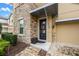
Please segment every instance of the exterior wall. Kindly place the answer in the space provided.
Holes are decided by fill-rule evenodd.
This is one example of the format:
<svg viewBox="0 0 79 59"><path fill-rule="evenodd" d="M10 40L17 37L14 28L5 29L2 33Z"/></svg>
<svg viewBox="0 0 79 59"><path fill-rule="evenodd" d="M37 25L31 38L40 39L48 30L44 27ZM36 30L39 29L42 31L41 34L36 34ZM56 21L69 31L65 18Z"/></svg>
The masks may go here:
<svg viewBox="0 0 79 59"><path fill-rule="evenodd" d="M30 23L30 14L28 12L29 9L27 4L25 4L21 5L21 6L16 8L15 11L15 18L14 25L15 23L15 27L14 31L15 29L15 34L18 34L19 39L17 40L22 41L26 43L29 43L30 41L30 36L31 38L30 33L30 28L31 30ZM20 30L19 27L19 21L23 16L24 22L24 34L20 34L19 31Z"/></svg>
<svg viewBox="0 0 79 59"><path fill-rule="evenodd" d="M62 4L58 4L58 20L64 19L68 18L66 19L71 18L79 18L79 10L78 6L79 8L79 4L66 3L60 3Z"/></svg>
<svg viewBox="0 0 79 59"><path fill-rule="evenodd" d="M34 7L31 7L31 5L36 5L39 6L37 8L42 6L46 4L41 4L40 2L39 4L24 4L16 8L15 9L14 11L15 13L14 14L16 15L14 16L14 25L15 25L14 30L15 30L15 34L19 34L19 31L18 30L19 30L19 24L18 24L18 21L20 17L24 17L24 22L25 22L24 28L25 27L25 30L24 30L25 32L24 32L24 35L22 35L23 36L23 39L20 37L19 38L21 38L20 40L22 39L22 40L25 39L25 40L29 40L30 41L31 38L36 37L38 38L39 33L38 33L38 19L39 17L36 17L36 16L30 16L30 13L29 12L30 10L35 9ZM47 37L47 39L46 42L51 42L52 41L52 33L51 32L52 31L52 17L50 16L47 17L47 36L46 37ZM24 38L24 37L26 37ZM32 8L32 9L31 9ZM36 25L37 24L37 25ZM27 33L28 32L28 33ZM27 42L26 42L27 43Z"/></svg>
<svg viewBox="0 0 79 59"><path fill-rule="evenodd" d="M8 25L6 24L7 25L2 24L2 32L8 32Z"/></svg>
<svg viewBox="0 0 79 59"><path fill-rule="evenodd" d="M52 42L52 46L51 47L50 52L54 50L56 50L56 48L60 48L59 44L54 45L55 41L56 43L60 43L61 46L64 44L68 46L71 45L79 45L79 39L78 41L79 37L79 22L73 21L75 22L69 21L70 22L65 22L55 23L55 20L62 20L60 19L64 20L62 19L74 18L78 18L79 16L79 10L78 12L79 8L78 9L79 5L77 4L58 4L58 16L51 18L53 17L47 14L47 18L46 16L47 20L47 32L46 30L47 34L47 37L46 35L47 39L46 42ZM38 37L39 33L38 32L38 25L39 27L38 22L38 18L40 17L33 16L29 14L29 10L30 11L39 7L43 5L43 4L24 4L20 6L15 9L14 12L15 16L14 14L14 26L15 34L18 34L19 38L19 40L25 42L26 43L30 43L31 40L30 39L34 37ZM24 19L24 23L25 21L24 25L25 23L24 28L25 26L24 30L24 34L22 35L19 34L19 23L18 22L21 17L25 18ZM33 7L31 6L33 5ZM53 27L54 25L54 29Z"/></svg>
<svg viewBox="0 0 79 59"><path fill-rule="evenodd" d="M48 16L47 19L47 25L46 23L47 27L47 33L46 31L47 35L47 37L46 35L47 39L46 42L52 42L52 33L53 35L52 28L53 23L52 25L53 21L51 16Z"/></svg>
<svg viewBox="0 0 79 59"><path fill-rule="evenodd" d="M15 23L15 33L19 34L18 29L19 31L19 26L18 28L19 24L18 26L18 21L20 17L24 17L25 25L25 29L24 32L25 30L24 34L25 38L29 39L27 38L29 38L30 41L30 38L37 37L38 37L39 33L38 35L38 18L30 16L29 12L31 9L29 8L31 8L30 4L25 4L21 5L21 6L16 8L15 11L15 20L16 18ZM54 29L52 28L55 23L55 19L57 19L57 17L53 18L49 15L47 17L47 35L46 38L47 36L47 41L45 42L51 42L52 40L56 41L60 41L68 43L70 43L72 40L72 38L70 37L71 38L67 37L69 39L67 40L68 39L64 39L64 41L63 38L65 38L66 34L65 35L65 31L68 30L69 26L70 25L70 27L73 27L73 30L72 28L71 31L72 33L73 31L74 30L75 33L75 30L77 31L78 24L74 24L74 21L72 25L71 23L71 26L68 22L68 24L62 24L64 25L59 24L58 23ZM78 14L78 10L79 8L76 8L79 6L76 4L57 4L59 5L58 8L58 20L69 18L74 18L75 16L75 18L79 16ZM72 45L73 44L77 43L75 41L74 43L75 34L71 35L74 37L73 39ZM61 35L60 37L61 29L63 34L64 34L62 40L61 37L60 39ZM33 4L35 5L39 5L39 6L42 4ZM71 40L69 41L68 41L70 38ZM77 27L74 29L75 26ZM67 26L68 28L66 29L66 28ZM78 38L77 35L76 37ZM62 25L62 29L61 28ZM54 34L54 38L53 36ZM56 34L56 38L55 36Z"/></svg>
<svg viewBox="0 0 79 59"><path fill-rule="evenodd" d="M52 29L53 23L55 22L53 18L51 16L47 16L49 17L46 17L47 22L46 27L47 25L46 36L46 42L52 42L52 37L53 39L52 34L53 34ZM39 22L39 17L35 18L37 17L32 17L31 21L32 19L31 24L31 37L34 38L32 37L37 37L38 39L39 33L38 28L39 30L39 24L38 26ZM36 24L37 24L37 25L36 26Z"/></svg>
<svg viewBox="0 0 79 59"><path fill-rule="evenodd" d="M4 19L0 19L0 23L2 23L2 32L8 32L8 20Z"/></svg>
<svg viewBox="0 0 79 59"><path fill-rule="evenodd" d="M78 41L79 37L78 34L79 36L79 30L78 32L79 28L79 20L78 22L72 21L74 22L71 21L67 21L69 22L65 22L57 23L56 26L56 41L61 43L73 45L79 45L79 39ZM79 8L78 9L79 5L77 4L58 4L58 20L62 20L60 19L64 20L62 19L74 18L78 18L79 16L79 10L78 12Z"/></svg>
<svg viewBox="0 0 79 59"><path fill-rule="evenodd" d="M14 32L13 21L13 13L8 21L8 32L13 33Z"/></svg>
<svg viewBox="0 0 79 59"><path fill-rule="evenodd" d="M53 36L52 27L55 21L54 20L51 16L47 16L49 17L46 17L47 22L46 27L47 27L46 34L46 42L52 42L52 37L53 39L52 34ZM36 37L38 38L39 34L39 29L38 31L39 28L39 24L38 26L39 22L39 17L35 18L37 17L32 17L31 22L31 38ZM36 24L37 24L37 25L36 26Z"/></svg>
<svg viewBox="0 0 79 59"><path fill-rule="evenodd" d="M63 22L55 23L55 26L53 30L53 36L56 36L52 38L55 38L52 40L54 40L48 52L49 53L52 55L58 55L56 56L62 55L60 56L65 55L75 55L79 53L78 51L79 49L78 50L79 46L79 21L65 21L67 22ZM58 17L56 17L56 20L64 20L74 18L79 18L79 10L78 12L79 8L78 9L79 5L79 4L69 4L63 3L65 4L58 4ZM59 53L61 52L64 54Z"/></svg>
<svg viewBox="0 0 79 59"><path fill-rule="evenodd" d="M31 18L31 38L36 37L38 38L38 18L37 18L33 16Z"/></svg>
<svg viewBox="0 0 79 59"><path fill-rule="evenodd" d="M29 5L31 10L33 10L37 8L41 7L46 4L48 3L29 3L31 4L27 4Z"/></svg>

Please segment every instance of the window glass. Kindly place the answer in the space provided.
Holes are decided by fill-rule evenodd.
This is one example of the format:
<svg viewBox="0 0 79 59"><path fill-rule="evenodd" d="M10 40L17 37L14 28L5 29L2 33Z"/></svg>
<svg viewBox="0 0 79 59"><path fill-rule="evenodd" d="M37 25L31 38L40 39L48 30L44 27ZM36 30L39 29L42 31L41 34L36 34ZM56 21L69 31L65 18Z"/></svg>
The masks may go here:
<svg viewBox="0 0 79 59"><path fill-rule="evenodd" d="M24 22L22 18L19 23L20 25L20 34L23 34L24 26Z"/></svg>

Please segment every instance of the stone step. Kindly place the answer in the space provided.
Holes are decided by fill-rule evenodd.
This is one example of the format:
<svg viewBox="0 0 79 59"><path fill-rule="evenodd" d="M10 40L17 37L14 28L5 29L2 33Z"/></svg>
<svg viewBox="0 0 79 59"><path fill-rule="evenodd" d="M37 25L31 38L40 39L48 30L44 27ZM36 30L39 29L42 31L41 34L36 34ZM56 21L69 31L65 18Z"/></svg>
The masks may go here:
<svg viewBox="0 0 79 59"><path fill-rule="evenodd" d="M34 47L30 47L26 48L22 51L15 56L37 56L40 50Z"/></svg>

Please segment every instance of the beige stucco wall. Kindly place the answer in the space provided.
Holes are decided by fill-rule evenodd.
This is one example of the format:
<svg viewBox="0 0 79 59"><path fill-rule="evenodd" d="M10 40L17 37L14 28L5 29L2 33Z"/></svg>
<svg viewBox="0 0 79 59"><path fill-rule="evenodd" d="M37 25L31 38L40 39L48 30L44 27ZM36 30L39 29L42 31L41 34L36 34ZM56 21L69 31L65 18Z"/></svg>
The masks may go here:
<svg viewBox="0 0 79 59"><path fill-rule="evenodd" d="M59 2L58 7L58 20L69 18L78 18L79 16L79 7L78 9L79 5L79 4L67 3L62 3L60 4Z"/></svg>

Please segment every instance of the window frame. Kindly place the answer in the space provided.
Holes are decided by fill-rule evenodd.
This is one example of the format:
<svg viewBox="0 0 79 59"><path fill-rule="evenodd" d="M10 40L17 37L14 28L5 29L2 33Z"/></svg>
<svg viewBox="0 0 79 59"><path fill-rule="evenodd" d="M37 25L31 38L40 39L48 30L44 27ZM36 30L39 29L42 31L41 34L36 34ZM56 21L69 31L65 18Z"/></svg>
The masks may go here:
<svg viewBox="0 0 79 59"><path fill-rule="evenodd" d="M22 19L19 19L19 34L24 34L24 18L20 18ZM23 19L23 22L22 27L20 21L22 21ZM21 28L23 28L22 33L21 32Z"/></svg>

